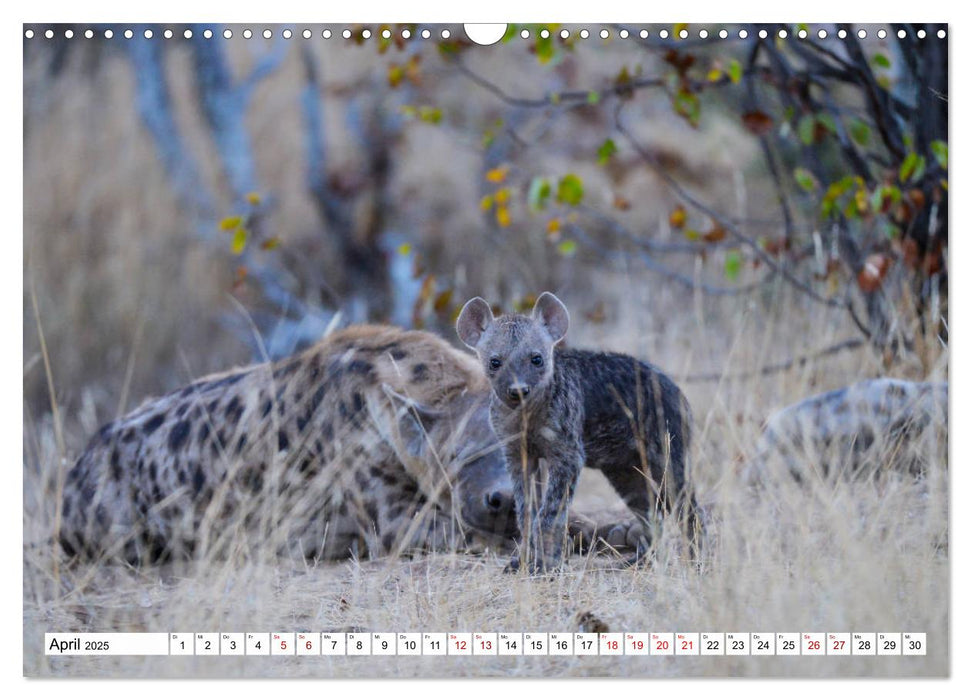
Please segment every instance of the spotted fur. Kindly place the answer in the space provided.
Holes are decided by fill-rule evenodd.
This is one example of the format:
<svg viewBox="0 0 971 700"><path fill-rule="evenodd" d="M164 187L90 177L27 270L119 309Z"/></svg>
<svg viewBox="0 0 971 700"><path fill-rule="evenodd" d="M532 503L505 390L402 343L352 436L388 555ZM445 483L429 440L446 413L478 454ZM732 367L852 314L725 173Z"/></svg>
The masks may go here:
<svg viewBox="0 0 971 700"><path fill-rule="evenodd" d="M842 477L861 478L888 471L919 474L936 458L946 463L948 407L948 383L913 382L889 378L862 381L846 387L810 397L778 411L767 422L745 477L747 481L756 483L774 475L788 473L798 480L814 477L826 479Z"/></svg>
<svg viewBox="0 0 971 700"><path fill-rule="evenodd" d="M60 538L67 553L116 553L133 562L189 554L232 542L241 530L256 535L249 544L271 541L310 557L332 558L354 553L375 555L412 548L440 549L463 545L473 532L509 537L514 530L502 458L488 423L488 387L473 360L430 334L364 325L335 333L298 356L204 378L169 394L146 402L133 412L99 430L66 478Z"/></svg>

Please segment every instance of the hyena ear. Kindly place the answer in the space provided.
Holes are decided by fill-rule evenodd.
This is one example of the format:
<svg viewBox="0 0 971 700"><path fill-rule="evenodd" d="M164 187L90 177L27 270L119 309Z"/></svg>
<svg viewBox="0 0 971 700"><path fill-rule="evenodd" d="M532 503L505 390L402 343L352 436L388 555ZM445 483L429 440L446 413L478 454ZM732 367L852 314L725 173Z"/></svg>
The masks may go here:
<svg viewBox="0 0 971 700"><path fill-rule="evenodd" d="M491 308L487 302L480 297L475 297L465 304L457 320L456 327L459 338L471 349L475 349L485 331L494 322L494 317Z"/></svg>
<svg viewBox="0 0 971 700"><path fill-rule="evenodd" d="M549 292L543 292L537 300L532 311L532 319L541 321L555 344L566 336L570 321L567 307L555 295Z"/></svg>
<svg viewBox="0 0 971 700"><path fill-rule="evenodd" d="M425 406L395 391L385 383L382 388L391 401L394 412L397 432L401 445L411 457L419 458L424 455L428 442L427 434L438 420L442 419L446 415L444 411Z"/></svg>

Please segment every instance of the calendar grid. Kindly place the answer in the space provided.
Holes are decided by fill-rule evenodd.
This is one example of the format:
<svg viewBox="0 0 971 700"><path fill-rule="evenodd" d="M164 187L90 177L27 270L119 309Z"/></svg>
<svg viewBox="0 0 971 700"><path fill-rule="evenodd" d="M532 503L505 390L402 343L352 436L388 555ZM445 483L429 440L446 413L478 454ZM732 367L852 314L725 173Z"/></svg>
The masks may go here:
<svg viewBox="0 0 971 700"><path fill-rule="evenodd" d="M927 650L926 633L894 632L607 632L600 633L567 632L172 632L168 633L45 633L45 649L48 656L467 656L475 657L529 656L926 656Z"/></svg>

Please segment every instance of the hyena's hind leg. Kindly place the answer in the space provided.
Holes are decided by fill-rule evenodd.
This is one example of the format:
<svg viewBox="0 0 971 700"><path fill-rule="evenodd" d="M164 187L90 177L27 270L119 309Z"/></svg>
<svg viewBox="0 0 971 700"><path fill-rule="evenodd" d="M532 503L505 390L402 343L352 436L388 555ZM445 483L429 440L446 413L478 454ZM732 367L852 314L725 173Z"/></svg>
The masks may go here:
<svg viewBox="0 0 971 700"><path fill-rule="evenodd" d="M582 513L570 512L568 522L568 538L573 552L582 555L590 552L599 553L626 553L636 552L639 542L646 537L642 520L635 517L609 517L601 521Z"/></svg>
<svg viewBox="0 0 971 700"><path fill-rule="evenodd" d="M632 525L624 530L613 533L613 537L607 539L608 544L620 543L633 548L635 552L625 561L629 566L643 561L654 543L658 541L662 519L666 516L673 516L685 538L692 558L697 559L700 555L703 530L700 511L693 495L686 490L683 483L671 484L659 484L648 478L637 468L631 467L603 468L604 474L616 492L624 501L637 519L636 527Z"/></svg>

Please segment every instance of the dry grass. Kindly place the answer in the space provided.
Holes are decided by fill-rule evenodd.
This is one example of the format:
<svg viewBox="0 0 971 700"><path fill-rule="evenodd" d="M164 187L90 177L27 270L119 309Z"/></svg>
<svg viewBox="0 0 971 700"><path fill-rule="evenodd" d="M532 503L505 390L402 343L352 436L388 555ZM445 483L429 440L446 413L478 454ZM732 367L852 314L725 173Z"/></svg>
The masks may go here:
<svg viewBox="0 0 971 700"><path fill-rule="evenodd" d="M131 77L122 58L109 55L90 79L75 65L60 80L49 80L42 61L27 62L25 108L37 110L25 134L24 445L24 672L30 675L204 676L647 676L938 676L948 674L949 563L947 461L938 459L923 482L900 478L807 491L783 479L755 496L739 485L738 468L754 448L762 422L772 411L806 396L886 372L876 358L860 350L755 380L731 380L728 376L838 341L853 333L845 317L811 303L783 284L755 295L717 299L691 295L637 269L606 271L516 242L511 250L492 251L477 233L478 155L472 146L455 147L455 132L422 126L408 132L394 184L400 223L430 250L430 258L460 279L474 261L487 261L467 275L467 289L488 295L499 274L511 275L510 291L532 292L549 277L568 281L560 290L578 321L570 336L572 344L629 352L658 364L674 376L724 369L723 382L683 385L695 411L694 476L710 519L710 541L699 569L686 560L672 534L662 541L649 567L621 571L609 557L574 558L564 573L550 579L503 575L500 557L454 555L325 564L314 568L287 559L242 564L214 559L166 568L59 567L51 547L58 480L96 426L148 394L176 387L190 377L246 359L245 348L217 320L232 307L226 296L233 267L190 241L130 103ZM574 631L578 612L592 611L615 631L926 631L927 657L765 658L397 658L333 659L47 658L41 648L44 631L292 631L360 628L369 631ZM331 265L302 185L293 81L299 78L299 65L291 60L257 92L251 122L261 171L282 197L274 225L322 265ZM714 200L738 202L757 212L764 183L753 173L733 177L749 154L716 123L694 142L683 141L666 105L648 106L657 139L685 144L683 168L709 170L704 186ZM639 201L628 222L651 228L670 200L642 171L593 193L619 189ZM359 63L323 54L330 86L348 84L380 62L361 53ZM577 501L598 512L617 507L618 501L598 474L585 474ZM171 72L183 119L198 142L198 116L187 109L186 57L177 55ZM503 60L492 56L481 68L527 94L538 84L532 70L503 72ZM571 135L566 125L540 170L576 157L562 145ZM474 122L490 113L482 103L451 98L462 119ZM37 328L44 329L56 392L50 397ZM929 379L947 379L947 350L937 353ZM354 160L333 124L337 162ZM581 320L602 300L608 319L601 323ZM440 73L443 102L462 82ZM526 259L540 273L517 273L513 259ZM602 56L591 54L579 69L593 74ZM63 423L56 429L50 406L59 405Z"/></svg>

